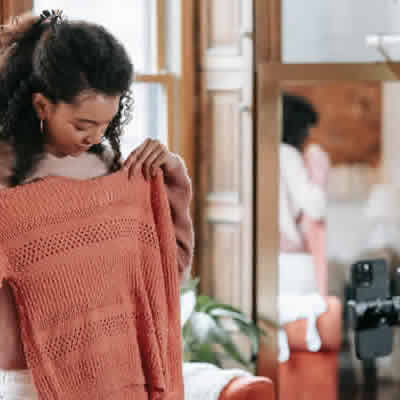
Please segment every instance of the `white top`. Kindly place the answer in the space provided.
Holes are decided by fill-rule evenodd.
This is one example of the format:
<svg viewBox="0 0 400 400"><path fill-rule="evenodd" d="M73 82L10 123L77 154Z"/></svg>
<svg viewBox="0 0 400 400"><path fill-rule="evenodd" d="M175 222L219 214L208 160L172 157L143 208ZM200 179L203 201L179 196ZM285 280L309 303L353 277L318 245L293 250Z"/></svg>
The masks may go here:
<svg viewBox="0 0 400 400"><path fill-rule="evenodd" d="M280 231L286 235L286 237L298 245L303 244L302 235L296 223L296 218L303 212L314 219L322 219L326 213L326 194L323 188L319 185L312 182L307 171L302 154L294 147L284 143L280 143L280 213L279 217Z"/></svg>

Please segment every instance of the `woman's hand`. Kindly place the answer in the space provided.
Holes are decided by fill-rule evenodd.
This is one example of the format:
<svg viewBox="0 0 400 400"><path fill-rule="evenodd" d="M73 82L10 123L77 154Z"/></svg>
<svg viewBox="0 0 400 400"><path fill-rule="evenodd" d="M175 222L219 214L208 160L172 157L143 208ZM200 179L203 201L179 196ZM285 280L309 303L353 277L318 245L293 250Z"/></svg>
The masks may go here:
<svg viewBox="0 0 400 400"><path fill-rule="evenodd" d="M147 180L155 176L156 172L159 167L163 167L167 170L172 170L180 164L180 160L161 143L157 140L148 138L128 156L123 165L124 170L129 170L129 178L136 174L141 170L146 180Z"/></svg>

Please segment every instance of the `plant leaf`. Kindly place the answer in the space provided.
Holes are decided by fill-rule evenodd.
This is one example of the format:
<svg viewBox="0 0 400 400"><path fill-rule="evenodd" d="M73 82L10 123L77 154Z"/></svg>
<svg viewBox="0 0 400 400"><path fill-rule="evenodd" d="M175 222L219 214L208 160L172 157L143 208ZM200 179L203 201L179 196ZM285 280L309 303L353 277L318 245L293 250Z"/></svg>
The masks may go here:
<svg viewBox="0 0 400 400"><path fill-rule="evenodd" d="M199 278L197 277L198 278L190 279L185 283L185 285L180 288L180 291L181 295L187 292L188 291L192 291L196 292L199 282Z"/></svg>
<svg viewBox="0 0 400 400"><path fill-rule="evenodd" d="M247 324L242 322L244 321L238 320L236 318L235 322L239 327L241 333L248 337L251 343L252 354L256 354L258 353L259 343L259 332L256 326L252 324Z"/></svg>
<svg viewBox="0 0 400 400"><path fill-rule="evenodd" d="M212 316L215 317L225 317L229 318L242 320L245 323L251 324L253 322L243 313L241 313L225 309L226 308L215 308L217 307L211 309L207 312Z"/></svg>
<svg viewBox="0 0 400 400"><path fill-rule="evenodd" d="M205 312L210 312L212 309L217 308L226 310L234 312L240 314L245 315L242 311L237 308L230 305L216 302L212 300L207 304L206 305Z"/></svg>
<svg viewBox="0 0 400 400"><path fill-rule="evenodd" d="M190 354L187 354L185 358L189 358L190 362L203 362L210 363L222 368L222 364L218 356L218 353L214 351L210 343L205 343L200 345L192 347Z"/></svg>
<svg viewBox="0 0 400 400"><path fill-rule="evenodd" d="M226 353L228 353L231 358L240 363L248 367L249 363L242 354L236 344L234 343L229 334L222 326L218 325L217 329L215 329L214 333L215 341L222 346Z"/></svg>
<svg viewBox="0 0 400 400"><path fill-rule="evenodd" d="M216 303L212 300L209 296L203 295L199 295L197 298L196 311L206 311L209 306Z"/></svg>
<svg viewBox="0 0 400 400"><path fill-rule="evenodd" d="M209 296L197 294L197 288L199 281L199 277L186 282L185 286L181 288L181 317L184 360L194 362L209 362L220 367L223 359L233 359L247 368L253 366L252 360L247 360L231 337L229 326L224 326L223 321L232 322L234 326L237 326L239 332L249 338L251 344L252 354L256 354L258 351L260 335L267 335L255 322L239 309L230 305L220 303Z"/></svg>
<svg viewBox="0 0 400 400"><path fill-rule="evenodd" d="M190 323L192 331L192 334L201 344L212 341L215 335L215 333L218 328L217 324L213 318L207 314L203 312L196 311L192 315L190 319Z"/></svg>
<svg viewBox="0 0 400 400"><path fill-rule="evenodd" d="M181 324L181 328L183 328L187 321L188 321L195 309L196 303L196 296L194 292L192 291L187 291L187 292L180 296L180 304Z"/></svg>

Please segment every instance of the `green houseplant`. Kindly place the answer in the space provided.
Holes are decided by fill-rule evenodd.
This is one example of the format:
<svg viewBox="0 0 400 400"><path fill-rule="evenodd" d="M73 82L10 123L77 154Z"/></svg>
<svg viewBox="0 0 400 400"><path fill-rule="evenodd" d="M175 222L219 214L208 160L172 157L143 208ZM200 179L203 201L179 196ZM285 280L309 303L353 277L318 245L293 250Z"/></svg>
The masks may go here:
<svg viewBox="0 0 400 400"><path fill-rule="evenodd" d="M185 286L181 288L181 322L183 342L183 357L185 362L205 362L214 364L221 368L223 360L230 359L235 361L245 368L250 370L254 370L254 361L252 356L246 357L240 350L232 338L232 333L239 333L245 335L251 343L251 351L252 355L256 355L258 351L259 339L260 335L265 333L251 320L241 311L229 305L219 303L210 297L202 295L198 295L197 288L199 281L199 277L188 281Z"/></svg>

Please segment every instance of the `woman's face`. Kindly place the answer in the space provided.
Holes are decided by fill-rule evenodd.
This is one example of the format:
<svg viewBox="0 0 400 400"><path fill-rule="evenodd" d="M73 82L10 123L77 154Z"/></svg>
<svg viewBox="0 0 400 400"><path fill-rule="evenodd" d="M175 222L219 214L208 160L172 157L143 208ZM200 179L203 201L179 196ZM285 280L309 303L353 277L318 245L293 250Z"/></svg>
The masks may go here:
<svg viewBox="0 0 400 400"><path fill-rule="evenodd" d="M88 150L92 145L100 143L108 126L118 111L120 96L106 96L90 90L79 95L76 99L73 104L63 103L54 104L41 93L33 93L33 105L38 115L39 119L44 120L43 125L45 137L45 150L53 154L58 157L73 156L77 156Z"/></svg>

